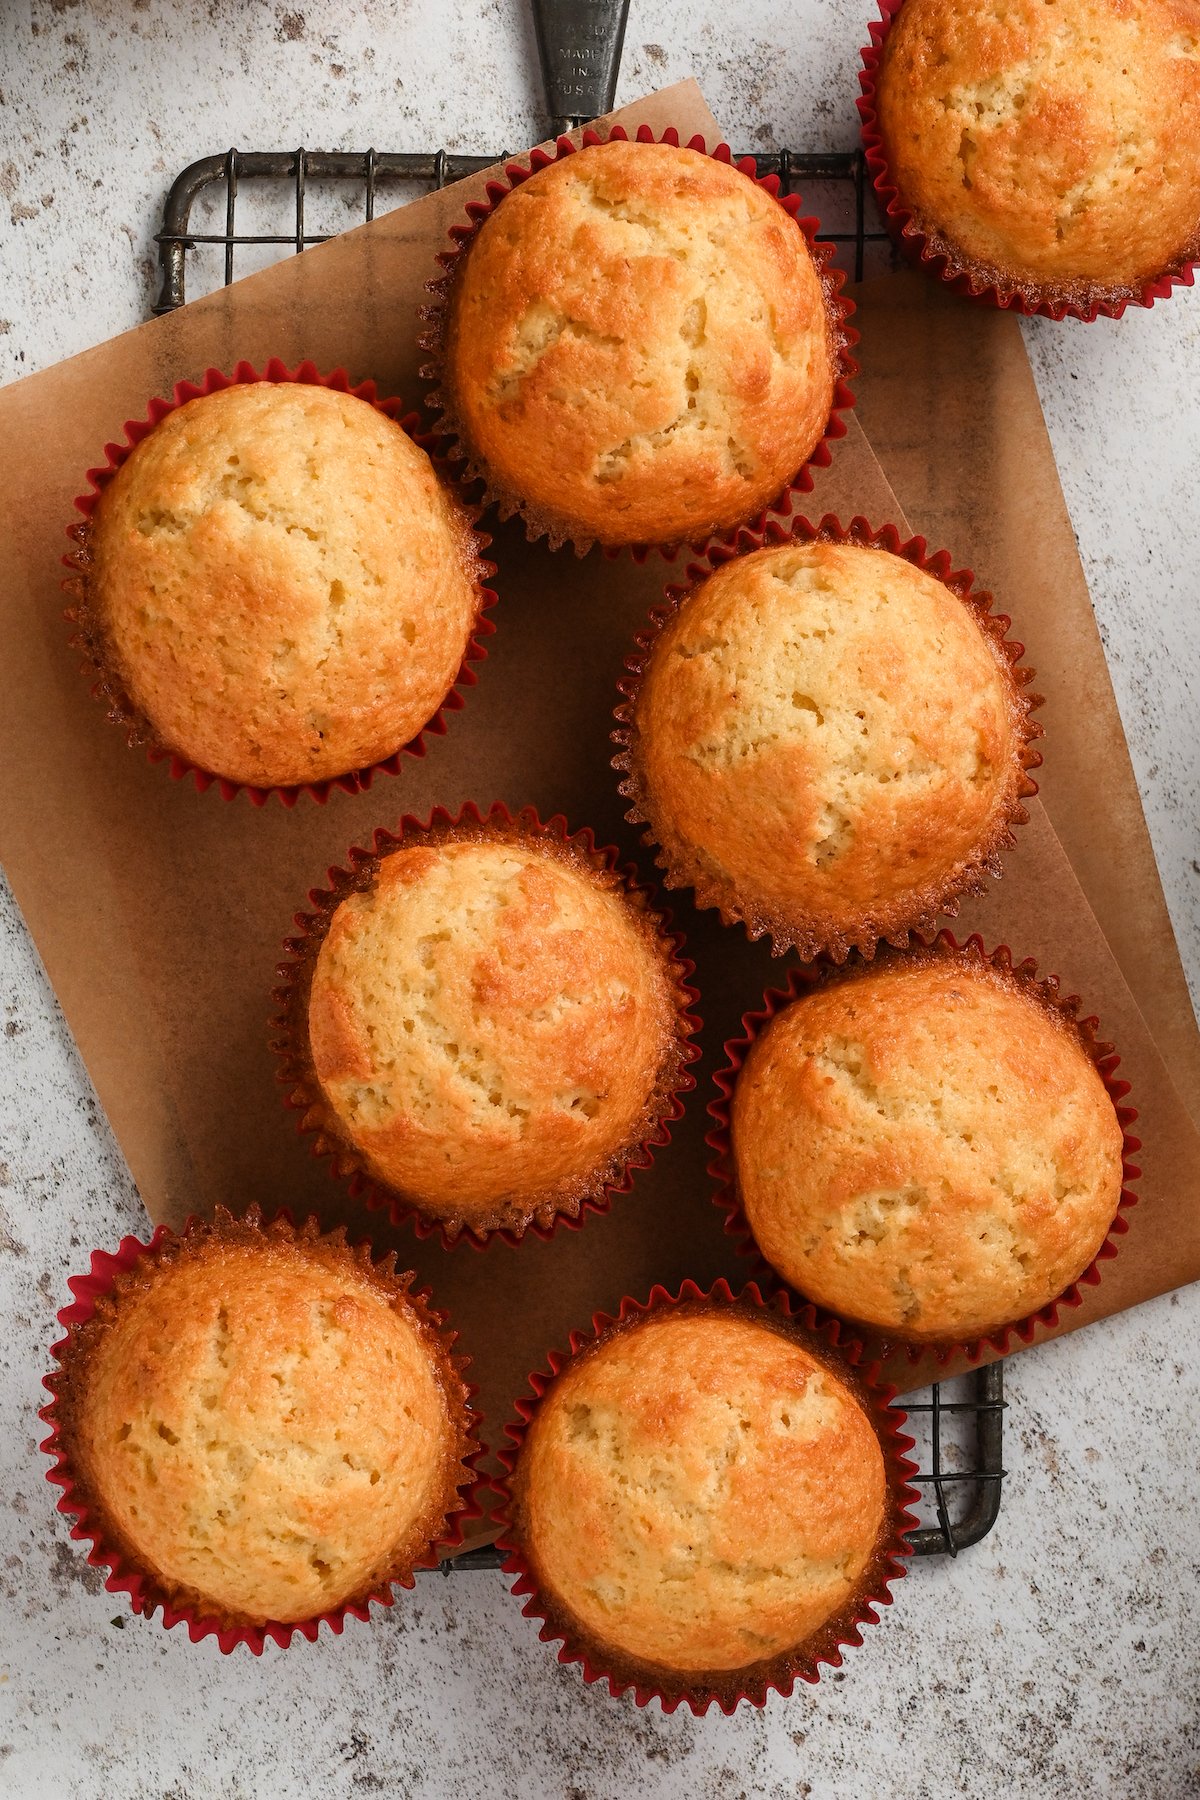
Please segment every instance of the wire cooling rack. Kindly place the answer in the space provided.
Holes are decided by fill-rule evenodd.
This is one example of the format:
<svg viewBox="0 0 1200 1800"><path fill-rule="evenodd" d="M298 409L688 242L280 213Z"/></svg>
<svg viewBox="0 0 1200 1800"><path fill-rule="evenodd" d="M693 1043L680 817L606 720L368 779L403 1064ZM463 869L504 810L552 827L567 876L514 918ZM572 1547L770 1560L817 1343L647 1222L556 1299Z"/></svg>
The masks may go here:
<svg viewBox="0 0 1200 1800"><path fill-rule="evenodd" d="M315 151L299 148L291 152L229 151L194 162L179 175L169 193L158 235L160 287L153 311L162 315L185 303L190 265L207 283L204 292L283 254L297 253L377 214L381 198L394 206L415 193L445 186L504 161L507 153L467 155L440 150L430 153ZM802 184L806 197L816 205L815 190L833 207L821 206L822 238L835 244L852 278L862 280L869 246L888 244L887 233L869 222L865 160L862 153L798 153L786 149L754 156L760 175L776 174L786 194ZM334 231L314 227L314 214L339 217ZM251 218L238 223L239 198L250 202Z"/></svg>
<svg viewBox="0 0 1200 1800"><path fill-rule="evenodd" d="M921 1493L918 1510L923 1522L910 1538L915 1556L955 1555L984 1538L998 1519L1004 1470L1002 1464L1004 1396L1003 1364L998 1363L903 1399L921 1472L912 1478ZM499 1567L503 1557L493 1546L484 1546L439 1564L442 1575Z"/></svg>
<svg viewBox="0 0 1200 1800"><path fill-rule="evenodd" d="M464 178L504 160L504 154L402 153L375 150L326 152L299 149L288 152L227 151L190 164L170 187L158 239L161 281L154 312L167 313L184 304L190 284L203 293L365 221L418 193ZM922 1521L912 1540L916 1555L953 1555L984 1538L996 1521L1001 1502L1004 1394L1002 1363L917 1394L903 1402L916 1443ZM611 111L628 0L533 0L551 122L556 133ZM877 225L862 153L798 153L784 149L752 155L760 174L778 174L785 193L802 184L806 202L822 221L821 239L833 243L848 274L858 280L874 266L888 267L887 234ZM499 1553L485 1546L440 1565L444 1573L499 1566Z"/></svg>

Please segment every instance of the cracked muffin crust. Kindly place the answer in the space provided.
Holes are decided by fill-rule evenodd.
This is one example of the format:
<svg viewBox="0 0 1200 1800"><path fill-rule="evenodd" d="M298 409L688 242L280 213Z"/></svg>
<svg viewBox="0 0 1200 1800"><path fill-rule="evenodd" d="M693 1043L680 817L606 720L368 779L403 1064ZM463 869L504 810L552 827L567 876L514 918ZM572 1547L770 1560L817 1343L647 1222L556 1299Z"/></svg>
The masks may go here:
<svg viewBox="0 0 1200 1800"><path fill-rule="evenodd" d="M619 1678L669 1694L698 1689L734 1697L760 1677L776 1682L807 1660L878 1584L882 1549L894 1534L894 1509L881 1442L847 1367L779 1314L762 1308L699 1301L634 1316L607 1331L570 1359L533 1413L511 1477L508 1540L520 1549L551 1628Z"/></svg>
<svg viewBox="0 0 1200 1800"><path fill-rule="evenodd" d="M840 321L803 232L776 200L738 169L688 148L616 140L584 148L540 170L504 196L466 249L449 292L441 397L471 459L496 497L520 507L531 524L557 537L614 546L698 539L761 513L799 471L822 438L834 403L840 351Z"/></svg>
<svg viewBox="0 0 1200 1800"><path fill-rule="evenodd" d="M874 101L890 182L933 248L1001 295L1088 305L1137 298L1147 281L1200 255L1200 0L1011 0L981 9L973 0L904 0L884 39Z"/></svg>
<svg viewBox="0 0 1200 1800"><path fill-rule="evenodd" d="M1062 1295L1093 1261L1119 1208L1123 1175L1123 1134L1114 1105L1077 1024L1034 984L972 952L941 946L887 954L878 962L833 974L770 1018L748 1051L729 1106L730 1140L737 1194L758 1247L774 1268L805 1297L888 1338L925 1343L966 1342L1028 1317Z"/></svg>
<svg viewBox="0 0 1200 1800"><path fill-rule="evenodd" d="M1036 790L1025 770L1040 759L1029 745L1041 729L1029 719L1028 671L1014 672L988 598L947 583L872 541L840 541L821 528L810 541L796 537L732 558L685 593L651 642L627 718L624 791L635 801L629 817L649 824L669 886L691 885L698 905L719 907L725 921L743 921L753 937L771 932L776 953L793 946L807 959L824 950L842 958L854 944L870 955L877 940L928 925L999 870L999 852L1014 842L1011 827L1027 818L1021 799Z"/></svg>
<svg viewBox="0 0 1200 1800"><path fill-rule="evenodd" d="M523 1231L534 1220L543 1225L601 1195L668 1110L685 1056L679 976L658 919L615 871L599 867L570 839L486 822L418 834L383 857L368 887L338 904L317 957L307 1001L307 1043L323 1102L321 1127L347 1143L379 1185L450 1232Z"/></svg>
<svg viewBox="0 0 1200 1800"><path fill-rule="evenodd" d="M413 1276L394 1274L394 1257L373 1265L368 1250L348 1248L343 1232L320 1237L314 1222L299 1230L280 1218L263 1227L255 1209L240 1223L220 1208L212 1225L197 1224L145 1251L59 1349L60 1370L51 1378L59 1437L90 1527L144 1577L152 1598L228 1626L305 1622L407 1580L463 1504L458 1490L469 1481L466 1388L433 1316L409 1291Z"/></svg>
<svg viewBox="0 0 1200 1800"><path fill-rule="evenodd" d="M480 608L482 565L466 513L441 482L426 452L393 420L363 398L309 383L263 381L226 387L178 406L139 442L98 497L82 560L85 634L130 713L147 722L159 744L207 773L255 787L294 786L342 775L385 759L416 737L444 701L460 670Z"/></svg>

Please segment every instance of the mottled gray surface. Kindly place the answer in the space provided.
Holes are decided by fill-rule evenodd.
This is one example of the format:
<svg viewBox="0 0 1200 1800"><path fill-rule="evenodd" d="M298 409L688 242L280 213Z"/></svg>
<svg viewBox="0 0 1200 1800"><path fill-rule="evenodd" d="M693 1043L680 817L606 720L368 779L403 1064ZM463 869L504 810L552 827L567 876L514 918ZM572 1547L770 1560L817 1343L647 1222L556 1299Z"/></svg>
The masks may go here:
<svg viewBox="0 0 1200 1800"><path fill-rule="evenodd" d="M994 1536L954 1564L919 1565L892 1615L838 1677L732 1721L637 1713L558 1669L493 1575L423 1583L405 1605L316 1648L229 1659L126 1615L82 1562L51 1510L35 1446L39 1381L67 1274L145 1219L14 907L0 907L4 1033L0 1048L0 1470L0 1793L24 1796L552 1796L1036 1796L1064 1792L1153 1800L1200 1794L1197 1722L1200 1392L1197 1290L1166 1299L1011 1364L1010 1484ZM444 0L279 5L179 0L9 0L0 23L0 223L7 280L0 304L0 368L7 380L102 339L143 317L152 289L150 234L167 178L194 155L237 144L497 147L540 136L539 101L523 7ZM1189 293L1113 327L1029 326L1028 337L1193 991L1200 991L1200 734L1195 686L1200 644L1193 536L1195 470L1200 466L1200 301ZM621 96L694 72L735 142L851 145L853 69L868 0L633 1Z"/></svg>

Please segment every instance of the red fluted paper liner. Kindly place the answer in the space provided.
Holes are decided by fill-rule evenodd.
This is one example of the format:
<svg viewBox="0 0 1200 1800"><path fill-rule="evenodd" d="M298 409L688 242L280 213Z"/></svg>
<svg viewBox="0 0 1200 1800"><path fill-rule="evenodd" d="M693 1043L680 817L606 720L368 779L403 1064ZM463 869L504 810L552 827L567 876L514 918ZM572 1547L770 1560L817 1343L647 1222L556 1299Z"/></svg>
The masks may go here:
<svg viewBox="0 0 1200 1800"><path fill-rule="evenodd" d="M517 1417L505 1427L510 1443L498 1451L504 1479L492 1483L501 1500L493 1517L501 1527L496 1546L506 1554L502 1572L517 1576L510 1593L525 1598L522 1614L541 1621L540 1641L558 1644L558 1663L579 1663L585 1683L606 1682L614 1699L630 1692L638 1707L658 1698L664 1712L673 1713L682 1703L698 1716L714 1705L729 1716L742 1701L762 1708L770 1691L790 1695L797 1680L815 1684L823 1666L841 1667L843 1648L862 1644L861 1626L878 1623L879 1609L892 1603L891 1585L905 1574L911 1547L906 1539L919 1522L911 1507L920 1496L909 1480L918 1470L907 1454L915 1445L905 1433L906 1413L891 1404L895 1390L882 1380L878 1366L836 1320L808 1305L795 1306L784 1289L765 1297L754 1282L735 1293L722 1278L707 1292L686 1280L676 1295L656 1284L645 1303L624 1297L615 1316L596 1312L589 1332L572 1332L568 1352L550 1351L546 1368L529 1375L532 1397L516 1400ZM518 1536L512 1508L512 1482L527 1432L545 1393L578 1353L648 1314L681 1310L736 1309L749 1316L764 1315L829 1367L864 1409L878 1438L885 1463L889 1500L884 1526L856 1595L802 1646L748 1670L732 1671L728 1682L702 1686L640 1674L634 1666L623 1668L594 1641L579 1634L568 1615L541 1589Z"/></svg>
<svg viewBox="0 0 1200 1800"><path fill-rule="evenodd" d="M654 849L667 890L691 885L691 878L676 867L655 826L653 804L639 763L636 712L638 696L659 635L700 582L731 561L766 547L823 541L883 549L941 582L967 608L1010 684L1010 710L1018 746L1019 776L1008 802L970 855L940 880L893 906L890 920L884 907L873 909L870 926L801 933L780 920L732 906L716 881L697 882L693 890L696 908L716 908L724 925L742 924L752 941L769 934L776 957L793 948L805 961L822 954L842 962L853 949L870 958L880 940L900 947L912 931L934 931L939 917L956 917L963 899L987 892L987 877L1001 877L1003 853L1017 846L1013 828L1029 821L1023 801L1039 791L1029 771L1043 762L1034 741L1043 737L1043 726L1032 716L1043 698L1030 691L1036 671L1023 663L1025 645L1009 638L1011 619L993 611L993 595L974 588L971 570L954 570L948 551L930 552L921 536L903 540L894 524L875 529L859 515L846 528L830 513L815 525L799 515L785 521L771 518L761 526L710 542L700 559L688 564L684 582L666 587L663 604L653 610L617 685L623 698L614 713L618 728L611 734L619 749L611 764L622 776L618 791L632 803L625 818L644 827L643 842Z"/></svg>
<svg viewBox="0 0 1200 1800"><path fill-rule="evenodd" d="M919 268L935 276L953 292L981 304L1029 316L1039 315L1060 321L1068 317L1091 323L1101 316L1118 320L1129 305L1148 307L1169 296L1176 286L1192 286L1199 261L1188 254L1136 289L1106 292L1093 283L1073 284L1081 293L1072 293L1072 284L1001 281L961 256L944 237L919 225L893 179L878 115L876 93L884 43L904 0L878 0L881 19L869 23L870 42L861 52L859 112L866 163L886 226L899 249Z"/></svg>
<svg viewBox="0 0 1200 1800"><path fill-rule="evenodd" d="M1030 1345L1039 1329L1054 1330L1062 1314L1080 1306L1082 1289L1100 1285L1103 1264L1113 1260L1128 1229L1127 1213L1138 1201L1130 1186L1142 1173L1130 1160L1142 1146L1129 1130L1138 1117L1136 1108L1123 1104L1131 1085L1115 1073L1121 1060L1113 1045L1099 1038L1099 1020L1094 1016L1080 1017L1081 997L1061 994L1058 976L1040 976L1033 958L1017 962L1005 944L989 952L977 933L961 943L946 929L929 940L915 934L908 949L960 959L970 957L1016 980L1027 995L1069 1026L1100 1075L1122 1130L1122 1191L1107 1234L1093 1261L1060 1295L1028 1316L967 1341L919 1342L884 1336L856 1323L849 1326L880 1361L902 1351L913 1366L932 1356L939 1365L962 1355L972 1364L1006 1355L1015 1340ZM761 1007L742 1016L742 1035L725 1042L726 1065L714 1077L718 1095L706 1108L715 1125L705 1137L713 1154L707 1168L717 1185L713 1203L726 1214L726 1232L736 1240L738 1253L747 1257L774 1282L783 1279L761 1254L740 1198L731 1141L731 1102L747 1054L763 1028L795 999L827 982L854 977L854 970L842 971L827 963L791 969L786 987L766 990ZM904 950L885 953L902 962Z"/></svg>
<svg viewBox="0 0 1200 1800"><path fill-rule="evenodd" d="M394 832L376 830L371 849L350 848L345 865L328 870L328 888L309 891L310 911L294 915L297 934L284 941L290 959L277 966L281 984L271 994L279 1009L272 1020L272 1041L286 1105L299 1112L299 1133L312 1135L313 1154L330 1159L330 1173L370 1210L386 1210L394 1226L409 1222L420 1240L437 1234L447 1250L465 1240L479 1250L496 1237L515 1247L530 1232L545 1241L560 1227L579 1230L589 1214L608 1212L614 1195L630 1192L636 1171L651 1166L655 1150L670 1143L671 1123L683 1115L683 1096L696 1086L688 1067L701 1053L694 1040L701 1023L693 1009L700 996L690 980L695 965L683 955L685 941L631 865L620 866L615 847L597 847L590 828L571 834L562 814L543 822L532 806L513 814L500 802L484 811L469 801L455 814L437 806L425 822L406 814ZM435 1219L424 1215L412 1202L379 1182L354 1144L345 1136L313 1068L307 1019L312 976L335 911L349 894L367 889L384 857L415 840L435 841L465 836L551 842L623 895L652 926L676 1001L676 1033L647 1109L650 1130L637 1142L607 1160L586 1192L563 1204L547 1201L520 1227L479 1228L466 1219Z"/></svg>
<svg viewBox="0 0 1200 1800"><path fill-rule="evenodd" d="M541 519L536 508L525 504L521 497L494 484L484 466L473 457L442 379L448 304L461 260L484 222L509 192L539 171L581 150L612 141L630 141L624 127L614 126L606 131L586 129L578 146L567 135L557 138L552 150L534 149L525 162L513 160L504 165L503 178L488 181L485 200L467 203L468 223L449 228L454 247L438 254L444 275L427 285L436 302L425 310L427 328L419 343L432 357L421 375L437 385L426 401L437 417L437 431L450 441L449 458L461 466L461 479L481 491L483 505L496 505L503 520L520 513L529 542L546 537L552 550L569 542L580 557L597 541L587 536L576 537ZM681 146L737 168L775 199L805 236L821 281L832 332L837 369L832 407L822 438L776 500L757 515L759 523L792 493L812 490L812 470L830 465L830 443L847 434L843 415L856 404L847 382L859 369L850 352L860 335L848 322L856 306L843 292L846 275L833 264L834 246L818 240L819 220L801 216L801 197L781 194L777 175L759 176L753 158L735 160L728 145L721 143L709 152L705 139L697 134ZM672 558L679 546L675 543L605 547L605 555L616 557L626 548L640 563L654 550ZM647 124L637 128L634 141L680 147L680 133L673 127L656 134Z"/></svg>
<svg viewBox="0 0 1200 1800"><path fill-rule="evenodd" d="M400 400L379 396L374 380L352 385L343 369L323 376L309 360L292 370L276 357L260 372L247 362L239 362L231 374L209 367L199 383L178 382L170 399L152 398L144 418L124 423L125 442L106 444L104 465L87 470L88 489L73 502L83 519L66 529L74 547L62 560L73 573L62 583L73 602L64 615L75 628L68 643L84 657L81 669L111 721L124 730L130 748L144 747L149 761L166 764L173 780L191 778L198 793L214 787L226 801L244 791L253 805L262 806L273 794L289 809L303 793L322 805L335 789L354 794L368 789L377 774L399 774L405 757L424 757L426 739L446 734L446 715L465 706L463 690L475 685L478 678L472 665L487 658L483 640L496 631L486 613L496 604L496 592L485 584L495 575L495 565L483 556L492 540L475 528L481 509L466 497L434 434L421 430L417 413L405 411ZM260 383L318 385L365 401L398 425L427 454L459 508L478 595L476 618L461 667L440 706L414 738L387 757L365 767L319 781L288 786L258 787L227 779L195 765L160 742L151 723L130 698L106 657L102 630L87 601L90 526L101 493L140 442L167 416L191 400L234 386Z"/></svg>
<svg viewBox="0 0 1200 1800"><path fill-rule="evenodd" d="M229 1625L190 1606L176 1605L169 1590L105 1539L103 1520L94 1513L72 1463L70 1439L60 1431L58 1388L74 1333L91 1319L97 1306L143 1258L160 1263L182 1242L195 1235L235 1231L244 1237L248 1229L268 1238L347 1244L345 1228L323 1235L314 1217L297 1227L285 1209L263 1223L258 1207L251 1207L240 1223L221 1207L212 1225L190 1216L181 1235L160 1224L146 1243L131 1235L122 1239L115 1253L94 1250L89 1271L67 1281L75 1300L56 1315L66 1334L50 1350L59 1367L42 1379L53 1398L37 1415L52 1429L39 1448L53 1459L45 1479L62 1490L56 1509L73 1521L70 1538L89 1545L87 1565L106 1570L105 1591L127 1595L133 1613L150 1618L160 1611L166 1630L184 1623L191 1643L214 1636L223 1655L244 1644L257 1657L269 1641L286 1650L296 1636L315 1643L323 1624L340 1636L347 1618L368 1621L371 1605L393 1606L396 1587L413 1588L415 1570L435 1567L441 1558L462 1546L464 1524L484 1517L478 1496L485 1485L476 1467L484 1452L477 1440L482 1421L472 1404L478 1390L462 1378L469 1359L452 1351L458 1334L448 1326L446 1315L433 1307L429 1291L412 1289L413 1275L395 1276L395 1252L374 1261L370 1246L361 1241L350 1246L356 1261L393 1279L424 1329L437 1341L461 1384L464 1418L458 1435L462 1473L456 1505L447 1513L442 1534L419 1558L368 1595L304 1621Z"/></svg>

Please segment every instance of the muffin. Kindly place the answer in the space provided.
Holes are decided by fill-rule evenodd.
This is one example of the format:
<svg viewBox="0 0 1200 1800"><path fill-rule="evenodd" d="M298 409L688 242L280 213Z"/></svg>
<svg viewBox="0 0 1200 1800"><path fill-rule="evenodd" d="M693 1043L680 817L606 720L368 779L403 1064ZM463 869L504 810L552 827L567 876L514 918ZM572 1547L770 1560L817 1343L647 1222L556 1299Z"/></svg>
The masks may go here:
<svg viewBox="0 0 1200 1800"><path fill-rule="evenodd" d="M301 971L286 999L284 1058L300 1042L301 1098L311 1124L396 1205L441 1225L450 1240L466 1228L481 1238L497 1228L518 1234L599 1201L634 1161L646 1162L645 1141L666 1141L661 1122L679 1110L672 1098L690 1056L682 969L645 898L585 843L496 809L487 817L409 827L336 904L324 932L302 947Z"/></svg>
<svg viewBox="0 0 1200 1800"><path fill-rule="evenodd" d="M181 1238L168 1233L113 1279L111 1288L56 1349L60 1367L48 1382L57 1397L48 1411L74 1491L70 1503L106 1559L142 1576L145 1612L160 1604L221 1628L300 1624L386 1594L390 1582L406 1583L464 1503L457 1490L469 1479L466 1389L439 1326L390 1259L373 1265L368 1250L348 1248L342 1232L321 1238L314 1221L297 1231L283 1217L263 1227L254 1208L241 1224L221 1209L210 1226L193 1222Z"/></svg>
<svg viewBox="0 0 1200 1800"><path fill-rule="evenodd" d="M536 1595L532 1607L573 1653L614 1682L676 1699L733 1701L814 1671L855 1623L874 1616L863 1604L897 1568L897 1509L880 1432L867 1392L822 1341L761 1304L702 1298L623 1318L577 1352L547 1388L521 1442L510 1479L504 1545L515 1552Z"/></svg>
<svg viewBox="0 0 1200 1800"><path fill-rule="evenodd" d="M1002 301L1048 302L1089 311L1138 298L1153 278L1180 270L1200 253L1200 3L1196 0L1058 0L1013 0L1000 13L969 0L904 0L885 37L878 60L874 104L883 167L877 185L896 194L895 206L912 215L910 228L977 290L992 286Z"/></svg>
<svg viewBox="0 0 1200 1800"><path fill-rule="evenodd" d="M1113 1224L1123 1192L1123 1131L1097 1063L1097 1047L1050 988L973 949L940 942L827 977L772 1017L751 1044L733 1092L728 1121L736 1194L762 1256L805 1297L884 1337L918 1343L966 1343L1028 1318L1061 1297L1095 1260Z"/></svg>
<svg viewBox="0 0 1200 1800"><path fill-rule="evenodd" d="M1015 671L988 596L969 594L969 577L942 579L901 552L894 532L853 540L828 521L809 542L811 527L721 564L680 597L648 647L625 719L622 791L635 802L628 818L648 824L670 887L692 886L698 906L717 906L725 922L742 921L753 938L770 932L776 954L792 946L806 959L823 950L839 958L954 912L962 895L982 891L1026 813L1021 798L1037 790L1025 771L1037 761L1025 671Z"/></svg>
<svg viewBox="0 0 1200 1800"><path fill-rule="evenodd" d="M836 293L794 217L747 173L698 151L667 144L616 140L592 145L541 168L505 195L466 246L447 286L439 401L491 494L555 540L616 546L698 539L759 514L801 470L821 441L832 413L847 335Z"/></svg>
<svg viewBox="0 0 1200 1800"><path fill-rule="evenodd" d="M440 480L426 452L384 411L353 394L297 381L256 381L211 391L170 411L134 447L97 497L83 544L81 632L114 716L200 771L254 787L287 787L335 778L387 758L415 738L449 694L467 653L481 603L482 563L467 515Z"/></svg>

